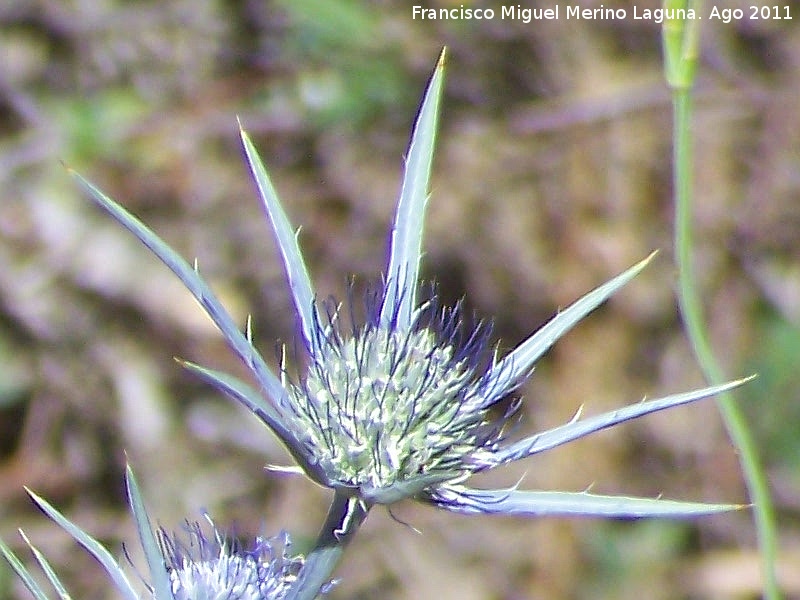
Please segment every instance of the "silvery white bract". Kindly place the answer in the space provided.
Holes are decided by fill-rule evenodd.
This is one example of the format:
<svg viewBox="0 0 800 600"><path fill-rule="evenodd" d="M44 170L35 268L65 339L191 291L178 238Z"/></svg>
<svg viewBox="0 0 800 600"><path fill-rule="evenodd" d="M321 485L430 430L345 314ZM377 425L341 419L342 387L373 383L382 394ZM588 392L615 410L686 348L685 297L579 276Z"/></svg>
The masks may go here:
<svg viewBox="0 0 800 600"><path fill-rule="evenodd" d="M207 517L212 533L207 537L200 524L187 522L187 539L160 529L154 534L132 471L129 466L126 473L128 497L149 569L150 580L144 597L134 588L121 565L99 542L66 518L45 500L28 490L29 495L40 508L100 562L110 577L116 589L124 600L273 600L284 600L304 563L303 556L289 556L289 539L285 532L273 538L257 538L250 549L242 548L225 537ZM48 595L12 551L0 540L1 552L36 600L48 600ZM70 596L60 579L43 554L19 531L61 600L69 600ZM323 593L329 590L330 584L320 587Z"/></svg>
<svg viewBox="0 0 800 600"><path fill-rule="evenodd" d="M503 358L487 349L488 328L480 324L469 331L457 308L440 307L435 296L422 302L418 298L422 235L444 66L444 51L432 76L412 134L390 242L388 263L379 294L368 294L364 301L366 322L343 324L339 313L352 314L354 308L319 304L298 244L296 229L291 225L249 136L241 131L245 152L281 253L308 362L294 378L282 363L278 377L252 344L249 321L243 333L193 266L187 263L146 226L81 176L74 176L91 197L154 252L179 277L217 325L234 351L254 375L257 389L227 374L184 361L184 366L249 408L274 432L310 479L337 491L337 497L348 501L350 519L358 506L363 516L374 504L387 504L411 497L460 513L544 514L682 518L731 510L734 505L604 496L582 492L525 491L520 489L478 490L464 484L469 475L524 458L645 414L703 399L739 385L740 381L634 404L611 412L571 422L518 441L509 441L503 429L516 406L498 418L491 409L525 383L537 359L580 320L643 269L649 257L577 300ZM332 532L337 540L347 524Z"/></svg>

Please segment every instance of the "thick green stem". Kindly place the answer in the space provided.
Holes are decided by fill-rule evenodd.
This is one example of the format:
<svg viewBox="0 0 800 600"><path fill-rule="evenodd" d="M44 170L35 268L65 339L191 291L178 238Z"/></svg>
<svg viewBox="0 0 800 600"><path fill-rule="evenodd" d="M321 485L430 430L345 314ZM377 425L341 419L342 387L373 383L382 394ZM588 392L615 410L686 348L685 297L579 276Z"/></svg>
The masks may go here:
<svg viewBox="0 0 800 600"><path fill-rule="evenodd" d="M692 236L692 165L690 124L692 111L691 78L672 78L674 119L675 249L679 283L679 305L691 345L706 379L712 385L724 381L724 376L715 359L707 334L692 264L693 241ZM782 598L775 570L778 542L774 511L766 475L760 464L754 440L742 413L735 403L732 394L726 392L718 396L718 405L731 440L737 450L749 496L752 502L762 565L764 598L768 600L778 600Z"/></svg>
<svg viewBox="0 0 800 600"><path fill-rule="evenodd" d="M331 580L331 574L338 563L347 545L352 539L367 516L371 506L350 492L337 489L314 548L306 557L305 563L299 574L297 579L285 600L312 600L318 596L321 588Z"/></svg>

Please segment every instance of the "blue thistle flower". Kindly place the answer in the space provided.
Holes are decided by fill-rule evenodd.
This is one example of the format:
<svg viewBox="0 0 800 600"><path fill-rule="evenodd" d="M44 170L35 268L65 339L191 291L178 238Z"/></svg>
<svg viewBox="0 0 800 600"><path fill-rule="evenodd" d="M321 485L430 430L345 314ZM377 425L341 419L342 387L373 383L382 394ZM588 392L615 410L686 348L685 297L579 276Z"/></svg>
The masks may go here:
<svg viewBox="0 0 800 600"><path fill-rule="evenodd" d="M206 515L212 533L208 537L199 522L186 522L187 539L160 528L154 534L132 471L128 466L126 477L129 500L151 576L145 597L155 600L284 600L304 563L304 557L289 555L290 541L286 532L271 538L257 537L251 549L243 548L226 537ZM52 519L99 561L111 578L117 590L125 600L139 600L143 598L131 583L120 564L99 542L66 518L43 498L27 490L34 502ZM0 539L0 551L36 600L47 600L48 596L13 552ZM70 598L65 587L43 554L19 531L61 599ZM321 586L320 593L326 593L332 585Z"/></svg>
<svg viewBox="0 0 800 600"><path fill-rule="evenodd" d="M367 295L365 323L343 326L340 307L319 304L293 229L250 137L240 127L245 153L281 253L308 362L297 378L289 375L283 359L277 376L252 344L250 321L243 333L200 275L196 263L191 266L140 221L82 177L72 173L88 195L154 252L184 283L219 328L233 351L251 371L258 389L229 375L183 360L180 364L248 408L276 434L308 477L336 493L315 551L309 554L304 572L317 573L299 584L290 598L308 598L331 570L342 549L375 504L388 504L410 497L456 512L534 515L573 515L683 518L731 510L738 506L599 495L583 492L472 489L463 484L470 475L528 457L601 430L650 413L700 400L742 384L744 380L642 402L589 418L576 417L567 424L510 443L504 428L517 404L498 418L491 410L517 390L530 376L535 362L565 333L646 267L652 255L577 300L502 358L487 349L488 325L465 331L459 309L440 308L435 298L420 302L418 295L423 226L444 70L443 51L426 90L411 138L390 243L388 264L380 293Z"/></svg>
<svg viewBox="0 0 800 600"><path fill-rule="evenodd" d="M161 527L157 533L157 539L168 568L171 589L175 600L197 600L203 598L217 598L230 600L284 599L304 563L302 556L291 556L288 551L291 545L288 536L285 532L271 538L257 537L251 549L245 549L225 537L207 517L212 529L212 536L207 536L199 522L187 522L185 528L189 538L188 542L178 535L168 533ZM326 592L329 586L321 591Z"/></svg>

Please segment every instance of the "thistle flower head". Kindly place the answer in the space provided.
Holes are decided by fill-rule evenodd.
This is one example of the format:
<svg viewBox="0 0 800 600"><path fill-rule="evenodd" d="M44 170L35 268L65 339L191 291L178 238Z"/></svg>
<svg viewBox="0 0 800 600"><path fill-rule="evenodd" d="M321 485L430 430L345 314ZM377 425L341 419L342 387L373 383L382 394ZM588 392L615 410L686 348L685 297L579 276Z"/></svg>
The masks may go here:
<svg viewBox="0 0 800 600"><path fill-rule="evenodd" d="M167 565L172 594L175 600L260 600L284 598L304 562L302 556L291 556L288 551L290 546L288 535L284 533L272 538L257 537L251 549L243 548L220 532L209 518L212 535L207 536L199 522L187 522L184 534L188 534L188 542L184 536L168 533L163 527L157 531L158 543Z"/></svg>
<svg viewBox="0 0 800 600"><path fill-rule="evenodd" d="M146 584L148 592L143 596L134 588L120 563L95 539L65 517L44 499L29 491L29 495L40 508L101 563L124 600L284 600L304 563L304 557L291 555L288 535L283 533L271 538L257 537L251 548L247 548L230 539L206 516L211 532L208 536L199 522L187 522L185 535L168 534L162 527L154 534L132 471L129 466L126 477L129 500L150 574L150 582ZM37 600L47 600L48 596L21 562L1 540L0 551ZM42 553L20 532L60 598L69 598L65 587ZM318 591L325 594L333 584L325 584Z"/></svg>
<svg viewBox="0 0 800 600"><path fill-rule="evenodd" d="M644 268L650 256L577 300L502 358L487 349L488 326L464 327L459 309L440 309L435 297L419 302L418 295L423 226L444 71L444 51L431 78L413 129L389 245L388 261L379 295L368 296L365 323L342 327L339 308L319 305L292 225L283 209L255 146L243 129L240 133L247 159L278 244L298 318L300 336L308 357L296 378L289 375L284 363L276 376L252 344L249 325L243 333L193 266L186 262L146 226L85 179L74 175L91 197L154 252L179 277L219 327L230 346L253 374L258 390L230 375L183 361L184 366L251 410L277 435L310 479L360 501L362 508L412 497L458 512L686 517L732 509L731 505L672 502L664 500L601 496L585 493L471 489L461 485L470 474L527 457L637 417L704 398L743 383L739 381L635 404L612 412L571 422L511 443L503 429L515 406L498 417L491 409L525 383L536 361L564 334Z"/></svg>
<svg viewBox="0 0 800 600"><path fill-rule="evenodd" d="M405 329L382 325L377 312L368 316L364 325L343 333L338 324L338 311L329 312L326 329L319 330L308 368L297 384L284 375L283 381L289 394L293 421L303 444L314 451L321 467L337 484L360 489L366 496L421 477L451 479L475 468L472 457L484 449L491 451L501 435L502 423L489 420L488 409L476 406L476 400L484 395L479 375L484 369L489 328L480 324L467 336L459 309L438 309L434 298L417 311L412 327Z"/></svg>

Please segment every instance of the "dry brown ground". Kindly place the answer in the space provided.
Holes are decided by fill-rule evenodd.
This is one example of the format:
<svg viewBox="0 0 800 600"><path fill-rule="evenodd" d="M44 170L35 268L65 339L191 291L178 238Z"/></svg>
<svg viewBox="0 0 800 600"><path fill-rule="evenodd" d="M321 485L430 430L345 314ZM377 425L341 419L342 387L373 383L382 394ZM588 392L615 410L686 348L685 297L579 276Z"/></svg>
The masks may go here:
<svg viewBox="0 0 800 600"><path fill-rule="evenodd" d="M114 549L135 537L121 491L125 452L136 468L155 518L169 528L204 508L245 536L287 528L301 547L312 539L327 506L328 494L302 479L266 474L262 465L289 459L254 419L182 373L173 355L241 373L217 334L170 274L122 230L81 198L58 162L62 159L104 187L201 268L239 319L253 313L258 344L271 361L276 340L292 341L295 327L283 274L238 146L236 116L251 130L301 238L320 295L343 295L349 276L363 283L378 278L411 120L429 71L442 44L451 49L425 244L425 277L438 280L448 301L466 295L469 308L494 321L504 348L513 347L557 309L655 249L663 250L654 265L549 352L526 389L521 433L562 423L583 403L587 414L703 384L676 311L672 237L670 101L661 76L659 27L647 21L413 22L406 2L294 1L63 2L40 0L0 7L0 525L0 535L17 545L16 527L21 525L63 571L77 598L109 598L100 569L30 505L21 486L33 488ZM774 486L783 544L781 567L788 593L800 596L796 565L800 563L800 391L800 4L792 2L793 21L704 22L696 117L696 261L716 355L731 377L759 371L763 376L741 394ZM420 535L376 510L336 574L343 580L333 598L470 600L756 598L757 570L753 525L747 512L685 524L460 517L407 503L395 515L421 531ZM655 495L710 501L746 500L738 462L712 401L629 424L492 475L485 484L511 485L524 475L524 487ZM4 584L2 597L24 597Z"/></svg>

